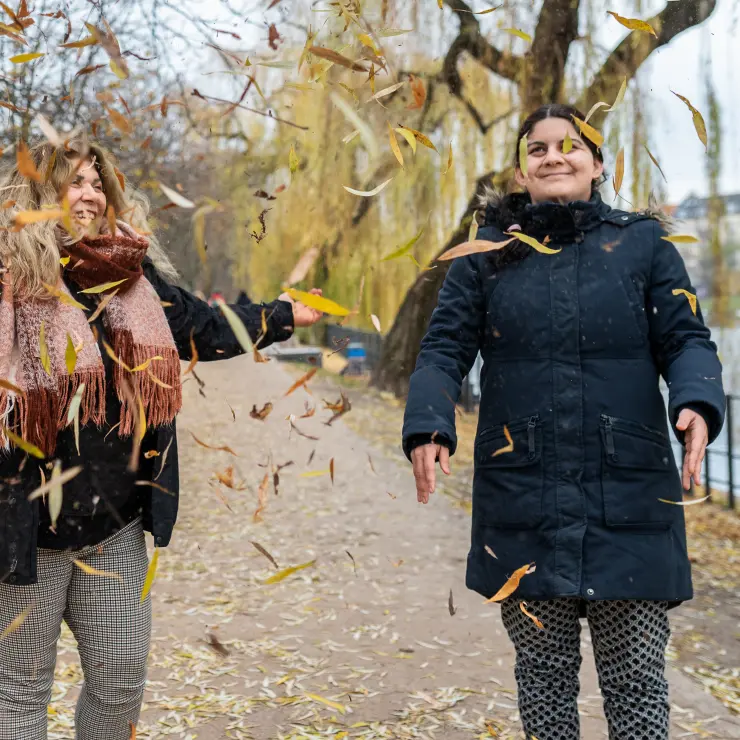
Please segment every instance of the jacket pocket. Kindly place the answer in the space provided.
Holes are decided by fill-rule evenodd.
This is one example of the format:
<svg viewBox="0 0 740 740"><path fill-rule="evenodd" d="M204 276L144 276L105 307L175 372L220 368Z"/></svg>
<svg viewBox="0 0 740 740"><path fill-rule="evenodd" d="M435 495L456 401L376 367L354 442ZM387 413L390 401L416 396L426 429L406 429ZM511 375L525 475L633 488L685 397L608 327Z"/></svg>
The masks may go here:
<svg viewBox="0 0 740 740"><path fill-rule="evenodd" d="M475 451L474 496L474 517L481 525L500 528L528 529L537 527L542 519L542 501L544 481L542 455L542 428L538 414L506 423L513 445L512 451L498 452L509 445L503 424L483 430L477 437Z"/></svg>
<svg viewBox="0 0 740 740"><path fill-rule="evenodd" d="M682 493L669 438L661 432L639 423L602 414L600 427L604 453L602 460L602 491L606 526L616 528L669 529L679 514L679 507L658 500L681 501Z"/></svg>

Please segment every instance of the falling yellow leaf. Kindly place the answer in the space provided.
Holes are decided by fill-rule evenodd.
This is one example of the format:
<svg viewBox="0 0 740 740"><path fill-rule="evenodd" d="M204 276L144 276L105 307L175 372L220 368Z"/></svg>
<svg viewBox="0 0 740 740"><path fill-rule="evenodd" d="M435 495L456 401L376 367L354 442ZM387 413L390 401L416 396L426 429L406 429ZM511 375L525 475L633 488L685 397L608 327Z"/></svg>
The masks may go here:
<svg viewBox="0 0 740 740"><path fill-rule="evenodd" d="M584 120L585 123L587 123L597 110L603 107L609 109L610 107L606 102L600 101L595 104L592 107L588 112Z"/></svg>
<svg viewBox="0 0 740 740"><path fill-rule="evenodd" d="M520 232L510 231L508 233L532 247L537 251L546 254L553 254L558 253L562 249L552 249L544 245L534 238Z"/></svg>
<svg viewBox="0 0 740 740"><path fill-rule="evenodd" d="M343 714L346 712L345 706L337 702L328 699L319 695L307 692L303 694L312 700L323 704Z"/></svg>
<svg viewBox="0 0 740 740"><path fill-rule="evenodd" d="M263 580L263 585L271 585L280 582L295 573L313 566L316 562L316 558L303 564L286 568L280 571L264 581Z"/></svg>
<svg viewBox="0 0 740 740"><path fill-rule="evenodd" d="M51 376L51 363L47 344L45 334L45 323L43 320L40 327L39 340L40 360L43 368L47 375Z"/></svg>
<svg viewBox="0 0 740 740"><path fill-rule="evenodd" d="M67 371L70 376L74 373L77 361L77 354L74 343L70 335L67 333L67 344L65 352L65 362Z"/></svg>
<svg viewBox="0 0 740 740"><path fill-rule="evenodd" d="M651 34L657 38L657 34L650 24L642 20L624 17L612 11L607 11L607 13L614 17L620 24L629 29L646 32Z"/></svg>
<svg viewBox="0 0 740 740"><path fill-rule="evenodd" d="M452 168L453 164L453 155L452 142L450 142L447 166L446 170L441 174L445 175L449 173Z"/></svg>
<svg viewBox="0 0 740 740"><path fill-rule="evenodd" d="M685 295L688 301L691 308L693 314L696 315L697 309L697 296L684 289L675 289L671 292L674 296L681 295Z"/></svg>
<svg viewBox="0 0 740 740"><path fill-rule="evenodd" d="M295 174L297 172L300 162L295 150L294 144L291 144L289 155L289 168L291 175Z"/></svg>
<svg viewBox="0 0 740 740"><path fill-rule="evenodd" d="M92 35L78 41L65 43L60 45L60 47L65 48L81 48L99 43L99 39L97 35Z"/></svg>
<svg viewBox="0 0 740 740"><path fill-rule="evenodd" d="M623 101L627 88L627 77L624 78L614 102L610 108L610 112L616 110Z"/></svg>
<svg viewBox="0 0 740 740"><path fill-rule="evenodd" d="M73 559L73 563L77 566L84 572L89 575L93 575L121 580L123 580L120 574L112 572L100 571L85 563L77 559Z"/></svg>
<svg viewBox="0 0 740 740"><path fill-rule="evenodd" d="M661 498L657 499L661 502L681 506L688 506L702 503L710 498L708 495L704 497L699 499L695 499L686 501L677 501L669 500Z"/></svg>
<svg viewBox="0 0 740 740"><path fill-rule="evenodd" d="M0 379L0 388L3 388L21 396L25 396L25 393L20 387L9 381L4 379Z"/></svg>
<svg viewBox="0 0 740 740"><path fill-rule="evenodd" d="M618 153L616 160L616 165L614 179L613 183L616 197L619 193L623 182L625 162L625 157L624 148L621 148Z"/></svg>
<svg viewBox="0 0 740 740"><path fill-rule="evenodd" d="M302 386L307 388L306 385L314 376L317 372L318 368L313 368L307 372L307 373L292 384L290 388L286 391L285 395L286 397L291 394L297 389Z"/></svg>
<svg viewBox="0 0 740 740"><path fill-rule="evenodd" d="M443 1L444 0L437 0L439 9L442 10L444 6Z"/></svg>
<svg viewBox="0 0 740 740"><path fill-rule="evenodd" d="M604 138L601 133L589 124L575 116L571 116L579 128L582 135L583 135L590 140L600 148L604 142Z"/></svg>
<svg viewBox="0 0 740 740"><path fill-rule="evenodd" d="M23 610L5 627L0 635L0 642L7 638L10 635L18 630L23 624L34 607L34 601L30 605Z"/></svg>
<svg viewBox="0 0 740 740"><path fill-rule="evenodd" d="M335 316L345 316L349 315L350 311L342 306L331 300L308 292L298 290L294 288L289 288L286 292L294 300L323 313Z"/></svg>
<svg viewBox="0 0 740 740"><path fill-rule="evenodd" d="M21 64L29 62L44 56L46 55L44 53L36 52L26 53L13 56L9 58L9 61L14 64Z"/></svg>
<svg viewBox="0 0 740 740"><path fill-rule="evenodd" d="M121 133L126 134L132 133L133 127L130 121L122 114L114 108L105 107L111 122Z"/></svg>
<svg viewBox="0 0 740 740"><path fill-rule="evenodd" d="M675 244L680 244L697 243L700 241L696 236L690 235L673 234L671 235L661 237L661 239Z"/></svg>
<svg viewBox="0 0 740 740"><path fill-rule="evenodd" d="M424 230L423 226L414 237L396 250L381 259L381 261L389 261L407 255L407 254L419 240Z"/></svg>
<svg viewBox="0 0 740 740"><path fill-rule="evenodd" d="M489 545L485 544L487 545L484 545L484 550L491 556L495 559L498 559L497 556Z"/></svg>
<svg viewBox="0 0 740 740"><path fill-rule="evenodd" d="M138 438L141 442L146 434L147 427L146 412L141 398L137 393L137 418Z"/></svg>
<svg viewBox="0 0 740 740"><path fill-rule="evenodd" d="M569 153L573 147L573 142L570 134L566 131L565 137L564 137L562 145L562 152L565 154Z"/></svg>
<svg viewBox="0 0 740 740"><path fill-rule="evenodd" d="M402 127L398 127L393 130L403 136L411 148L413 153L415 154L417 149L417 140L413 133L407 129Z"/></svg>
<svg viewBox="0 0 740 740"><path fill-rule="evenodd" d="M459 245L448 250L438 257L437 260L443 261L465 256L472 254L482 253L499 250L514 241L514 237L502 242L494 242L483 240L475 240L466 242Z"/></svg>
<svg viewBox="0 0 740 740"><path fill-rule="evenodd" d="M311 471L307 471L299 475L303 478L309 478L320 477L331 474L331 469L324 469L326 470Z"/></svg>
<svg viewBox="0 0 740 740"><path fill-rule="evenodd" d="M24 226L45 221L59 219L64 216L64 211L59 209L43 209L41 210L27 210L18 212L14 216L14 226L13 231L20 231Z"/></svg>
<svg viewBox="0 0 740 740"><path fill-rule="evenodd" d="M379 91L372 96L368 101L373 100L377 100L382 97L384 97L396 91L406 84L407 84L405 80L385 88Z"/></svg>
<svg viewBox="0 0 740 740"><path fill-rule="evenodd" d="M370 191L362 191L351 188L345 185L343 186L345 190L352 194L365 197L371 197L381 192L394 178L390 178L374 189Z"/></svg>
<svg viewBox="0 0 740 740"><path fill-rule="evenodd" d="M525 576L533 564L529 563L517 569L495 595L486 601L485 603L490 603L502 601L516 591L522 578Z"/></svg>
<svg viewBox="0 0 740 740"><path fill-rule="evenodd" d="M522 601L519 605L522 612L534 622L538 629L544 630L544 626L538 617L528 611L526 607L526 602Z"/></svg>
<svg viewBox="0 0 740 740"><path fill-rule="evenodd" d="M496 457L501 454L512 452L514 451L514 445L513 440L506 424L503 428L505 438L506 438L508 444L492 453L492 457Z"/></svg>
<svg viewBox="0 0 740 740"><path fill-rule="evenodd" d="M645 149L654 165L658 168L665 182L667 183L667 179L658 161L650 151L644 143L643 146Z"/></svg>
<svg viewBox="0 0 740 740"><path fill-rule="evenodd" d="M183 196L175 190L170 188L159 182L159 187L168 199L177 206L188 209L191 209L195 208L196 204Z"/></svg>
<svg viewBox="0 0 740 740"><path fill-rule="evenodd" d="M17 144L16 157L16 164L19 174L40 183L42 178L35 165L29 151L28 147L24 141L20 139Z"/></svg>
<svg viewBox="0 0 740 740"><path fill-rule="evenodd" d="M242 321L232 308L226 304L220 297L216 302L227 320L235 336L245 353L249 353L253 347L250 337L247 330Z"/></svg>
<svg viewBox="0 0 740 740"><path fill-rule="evenodd" d="M128 79L128 73L125 67L121 66L120 61L123 60L109 59L109 67L119 79Z"/></svg>
<svg viewBox="0 0 740 740"><path fill-rule="evenodd" d="M363 64L353 61L333 50L323 47L311 46L308 50L310 53L323 59L355 71L364 72L369 71Z"/></svg>
<svg viewBox="0 0 740 740"><path fill-rule="evenodd" d="M533 42L532 41L532 37L528 34L519 29L515 28L504 28L503 31L520 38L529 43Z"/></svg>
<svg viewBox="0 0 740 740"><path fill-rule="evenodd" d="M85 383L80 383L70 402L67 415L67 424L71 423L78 415L85 387Z"/></svg>
<svg viewBox="0 0 740 740"><path fill-rule="evenodd" d="M83 467L81 466L75 466L64 471L55 479L50 480L44 483L33 491L27 497L28 501L32 501L44 495L52 489L56 485L60 486L66 483L78 475L82 471Z"/></svg>
<svg viewBox="0 0 740 740"><path fill-rule="evenodd" d="M221 446L213 446L204 442L198 438L191 432L190 433L197 444L207 449L218 451L222 451L227 452L234 456L238 456L230 447L225 445Z"/></svg>
<svg viewBox="0 0 740 740"><path fill-rule="evenodd" d="M88 288L80 291L81 293L90 294L96 294L103 293L124 283L129 278L125 278L120 280L109 282L104 283L99 285Z"/></svg>
<svg viewBox="0 0 740 740"><path fill-rule="evenodd" d="M404 167L404 159L397 140L392 126L387 122L391 150L402 168Z"/></svg>
<svg viewBox="0 0 740 740"><path fill-rule="evenodd" d="M702 115L692 104L687 98L671 90L680 100L682 100L692 113L692 118L696 132L706 151L708 146L708 142L706 126Z"/></svg>
<svg viewBox="0 0 740 740"><path fill-rule="evenodd" d="M140 603L143 603L150 592L153 584L156 573L159 556L159 548L155 548L150 562L148 568L140 597Z"/></svg>
<svg viewBox="0 0 740 740"><path fill-rule="evenodd" d="M399 125L399 127L408 131L414 136L416 140L426 147L435 151L436 152L436 148L431 140L425 135L421 132L417 130L403 125Z"/></svg>
<svg viewBox="0 0 740 740"><path fill-rule="evenodd" d="M47 292L54 296L66 305L85 311L89 311L84 305L77 301L70 295L62 289L46 283L42 283Z"/></svg>
<svg viewBox="0 0 740 740"><path fill-rule="evenodd" d="M372 324L378 333L382 334L381 324L379 319L375 314L371 314L370 316Z"/></svg>
<svg viewBox="0 0 740 740"><path fill-rule="evenodd" d="M40 459L44 459L45 455L37 446L25 440L21 437L13 432L5 426L1 426L3 434L17 447L29 454Z"/></svg>
<svg viewBox="0 0 740 740"><path fill-rule="evenodd" d="M524 177L528 177L528 135L526 134L520 139L518 153L519 167Z"/></svg>
<svg viewBox="0 0 740 740"><path fill-rule="evenodd" d="M88 318L88 323L92 323L105 309L110 301L118 294L119 290L117 289L109 293L105 294L105 295L100 301L96 309L92 315Z"/></svg>

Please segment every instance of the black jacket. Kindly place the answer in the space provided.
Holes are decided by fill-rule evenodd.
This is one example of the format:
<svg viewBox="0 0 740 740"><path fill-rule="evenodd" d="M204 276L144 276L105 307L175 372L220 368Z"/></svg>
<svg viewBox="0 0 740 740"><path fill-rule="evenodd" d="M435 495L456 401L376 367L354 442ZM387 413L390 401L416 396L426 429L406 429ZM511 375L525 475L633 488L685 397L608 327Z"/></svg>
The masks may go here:
<svg viewBox="0 0 740 740"><path fill-rule="evenodd" d="M174 423L170 426L148 430L142 442L139 466L135 474L125 471L132 440L118 438L116 430L103 440L108 430L89 425L81 430L81 459L76 457L71 428L60 433L55 457L61 458L63 469L81 463L86 469L65 487L64 506L58 525L59 540L52 545L47 534L48 512L38 501L28 502L28 494L40 484L39 461L28 458L18 450L0 460L0 581L20 585L36 583L36 552L41 531L42 546L59 548L73 542L79 546L101 541L124 522L142 513L145 530L152 532L156 546L165 547L170 541L178 510L179 480L176 428ZM191 359L191 333L201 362L225 359L239 355L243 351L220 309L165 281L147 258L144 264L144 274L154 287L161 301L168 304L164 309L181 360ZM261 311L266 310L268 333L260 342L260 347L287 339L293 332L292 306L287 302L275 301L268 304L231 305L255 342L261 333ZM109 373L110 362L103 351L108 379L107 416L117 421L117 401ZM74 297L83 302L89 299L68 283ZM134 481L155 481L156 486L134 486ZM103 502L87 491L105 492ZM146 458L143 453L154 451L160 454Z"/></svg>
<svg viewBox="0 0 740 740"><path fill-rule="evenodd" d="M405 452L435 431L455 452L455 405L464 378L480 349L483 359L480 413L476 439L471 550L468 557L467 586L490 598L516 569L533 562L536 570L523 578L514 598L580 597L593 600L634 599L681 601L693 596L682 507L658 500L681 501L682 491L668 432L683 407L698 408L708 421L710 441L718 435L723 423L725 406L720 363L699 309L695 316L685 295L672 293L679 288L694 293L682 260L660 223L649 215L612 210L597 195L589 202L531 204L517 212L522 231L562 251L546 255L529 248L525 258L509 262L500 252L456 258L446 277L411 380L403 431ZM491 208L477 238L501 242L510 223L500 206ZM661 374L669 387L668 419L658 383ZM506 445L505 424L513 441L513 451L493 456Z"/></svg>

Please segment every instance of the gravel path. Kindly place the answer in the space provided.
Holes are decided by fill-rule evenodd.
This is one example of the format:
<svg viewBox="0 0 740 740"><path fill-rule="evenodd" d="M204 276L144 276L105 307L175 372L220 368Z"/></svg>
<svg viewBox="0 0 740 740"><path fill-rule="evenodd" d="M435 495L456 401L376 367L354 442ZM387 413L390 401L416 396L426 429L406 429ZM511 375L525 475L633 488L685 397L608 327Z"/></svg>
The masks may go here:
<svg viewBox="0 0 740 740"><path fill-rule="evenodd" d="M323 399L335 403L341 394L317 378L310 382L311 396L302 387L283 397L298 375L272 362L263 365L242 358L196 367L205 398L194 379L185 384L185 408L179 420L182 489L180 517L171 546L162 550L153 591L155 622L150 678L138 737L213 740L220 738L437 738L519 738L511 648L502 628L498 609L464 588L464 564L469 538L469 514L442 495L422 510L416 502L410 468L386 441L373 446L364 439L373 424L353 412L329 425ZM674 737L740 738L736 717L684 676L671 669ZM69 633L65 630L49 738L71 738L71 709L80 675ZM583 629L582 736L588 740L606 737L587 629ZM264 422L248 417L252 406L269 402L275 406ZM314 415L294 422L306 438L291 431L286 416L305 414L305 404L317 407ZM311 564L274 584L263 583L286 567ZM189 432L211 446L230 446L237 456L199 446ZM273 490L272 469L293 461L280 471L278 495ZM451 617L447 600L451 590L457 612ZM278 569L252 543L257 543L276 560ZM264 506L255 516L262 485ZM233 488L216 481L216 473L229 482ZM334 485L328 472L333 458Z"/></svg>

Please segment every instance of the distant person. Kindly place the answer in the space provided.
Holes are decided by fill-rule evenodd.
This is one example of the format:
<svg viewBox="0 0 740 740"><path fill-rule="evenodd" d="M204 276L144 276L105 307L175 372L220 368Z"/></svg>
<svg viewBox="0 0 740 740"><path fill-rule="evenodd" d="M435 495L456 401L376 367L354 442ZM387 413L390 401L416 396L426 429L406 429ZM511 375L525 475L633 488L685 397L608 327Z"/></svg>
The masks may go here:
<svg viewBox="0 0 740 740"><path fill-rule="evenodd" d="M630 213L610 208L598 193L604 170L602 152L573 125L583 114L571 106L547 105L536 110L522 123L515 152L526 135L526 172L516 160L516 182L524 192L490 198L478 239L510 244L496 250L455 259L447 275L411 378L403 431L403 448L413 463L418 501L425 504L435 489L435 460L446 475L456 446L455 408L462 382L480 350L483 358L480 410L474 457L472 543L468 558L467 587L493 598L515 572L522 576L519 585L502 602L503 623L515 647L519 710L527 740L579 740L580 617L588 619L611 740L666 740L669 736L668 688L664 674L669 625L667 610L693 597L681 499L693 479L698 485L705 448L722 429L725 407L720 364L682 260L660 222L646 213ZM681 476L677 470L669 436L669 424L687 452ZM670 391L668 418L658 382L662 374ZM539 242L538 250L511 234L517 231Z"/></svg>
<svg viewBox="0 0 740 740"><path fill-rule="evenodd" d="M236 301L237 305L245 306L249 306L252 302L245 290L241 290L238 295Z"/></svg>
<svg viewBox="0 0 740 740"><path fill-rule="evenodd" d="M147 224L148 204L140 194L119 182L111 155L98 145L74 140L58 148L46 142L30 148L30 159L44 178L38 183L10 166L0 179L3 195L14 204L0 211L0 255L4 269L0 307L0 440L6 451L0 459L0 631L7 631L0 640L0 740L46 740L47 710L52 691L60 626L64 619L77 640L84 677L75 718L77 740L128 740L140 714L151 634L151 599L140 600L148 565L144 531L150 531L158 548L169 544L178 510L178 450L175 421L182 404L180 360L190 360L192 342L202 362L230 358L244 352L223 312L175 285L177 273ZM283 295L273 303L230 306L255 341L261 333L263 308L268 330L259 347L291 337L294 327L314 325L322 314ZM73 223L68 231L55 220L44 220L14 229L17 213L58 207L67 202ZM50 477L78 466L82 470L63 486L61 501L50 492L29 502L29 495ZM79 444L68 416L78 403ZM105 212L110 205L124 218L110 225ZM116 575L112 577L85 571L83 567ZM110 288L86 293L109 282Z"/></svg>

